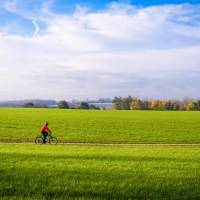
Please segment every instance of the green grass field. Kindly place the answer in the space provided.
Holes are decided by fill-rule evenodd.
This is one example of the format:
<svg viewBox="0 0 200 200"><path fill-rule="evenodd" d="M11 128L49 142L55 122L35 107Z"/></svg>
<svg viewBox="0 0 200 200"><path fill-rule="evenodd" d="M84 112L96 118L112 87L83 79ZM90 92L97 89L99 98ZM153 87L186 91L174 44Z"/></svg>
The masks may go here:
<svg viewBox="0 0 200 200"><path fill-rule="evenodd" d="M41 109L9 109L0 109L0 142L25 142L27 141L32 142L34 138L39 132L40 127L45 120L49 120L50 127L58 138L60 142L81 142L114 143L200 143L200 112L185 112L179 111L175 112L159 111L110 111L76 110Z"/></svg>
<svg viewBox="0 0 200 200"><path fill-rule="evenodd" d="M61 199L150 199L154 200L173 199L181 200L185 199L192 200L200 199L200 147L172 147L168 146L124 147L80 146L72 145L68 146L64 145L51 145L11 144L0 144L0 199L5 200L10 200L14 199L18 200Z"/></svg>
<svg viewBox="0 0 200 200"><path fill-rule="evenodd" d="M193 112L125 111L101 111L42 109L0 109L0 199L5 200L11 200L84 199L119 199L178 200L193 200L200 199L200 146L169 146L124 146L58 145L11 144L5 144L5 142L33 142L36 135L39 135L39 128L45 120L49 121L51 129L61 142L117 143L137 143L174 144L178 143L189 144L200 144L200 112Z"/></svg>

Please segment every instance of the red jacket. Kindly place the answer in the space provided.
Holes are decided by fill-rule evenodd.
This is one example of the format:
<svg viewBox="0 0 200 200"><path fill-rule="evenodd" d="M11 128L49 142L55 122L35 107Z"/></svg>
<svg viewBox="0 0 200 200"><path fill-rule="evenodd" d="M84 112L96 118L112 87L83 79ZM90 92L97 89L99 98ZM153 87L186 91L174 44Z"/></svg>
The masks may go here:
<svg viewBox="0 0 200 200"><path fill-rule="evenodd" d="M48 125L43 125L40 130L42 133L45 132L51 132L49 128L48 129Z"/></svg>

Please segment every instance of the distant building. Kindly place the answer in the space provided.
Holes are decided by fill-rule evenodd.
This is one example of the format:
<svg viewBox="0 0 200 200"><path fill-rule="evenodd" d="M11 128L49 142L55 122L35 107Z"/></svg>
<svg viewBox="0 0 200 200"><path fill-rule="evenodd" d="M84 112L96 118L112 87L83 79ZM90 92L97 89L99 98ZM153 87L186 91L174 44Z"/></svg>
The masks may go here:
<svg viewBox="0 0 200 200"><path fill-rule="evenodd" d="M94 105L95 105L95 106L100 108L102 110L112 110L113 108L112 107L112 103L90 103Z"/></svg>

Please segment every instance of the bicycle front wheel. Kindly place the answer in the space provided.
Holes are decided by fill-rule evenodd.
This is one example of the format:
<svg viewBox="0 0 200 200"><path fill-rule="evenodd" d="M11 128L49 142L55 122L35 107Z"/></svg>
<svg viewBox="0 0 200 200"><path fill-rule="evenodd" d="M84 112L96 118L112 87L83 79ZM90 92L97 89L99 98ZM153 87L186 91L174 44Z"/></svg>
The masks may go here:
<svg viewBox="0 0 200 200"><path fill-rule="evenodd" d="M53 137L49 138L49 143L52 144L57 144L58 142L57 138L56 137Z"/></svg>
<svg viewBox="0 0 200 200"><path fill-rule="evenodd" d="M35 138L35 144L42 144L42 137L38 136Z"/></svg>

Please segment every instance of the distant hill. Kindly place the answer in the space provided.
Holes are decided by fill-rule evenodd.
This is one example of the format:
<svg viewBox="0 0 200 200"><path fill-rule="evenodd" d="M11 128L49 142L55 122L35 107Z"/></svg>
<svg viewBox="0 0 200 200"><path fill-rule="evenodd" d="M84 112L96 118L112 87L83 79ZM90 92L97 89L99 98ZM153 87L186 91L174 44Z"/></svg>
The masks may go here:
<svg viewBox="0 0 200 200"><path fill-rule="evenodd" d="M53 107L57 104L55 100L48 100L32 99L29 99L25 100L18 100L8 101L4 101L0 102L0 107L24 107L24 105L30 102L33 103L35 107Z"/></svg>

